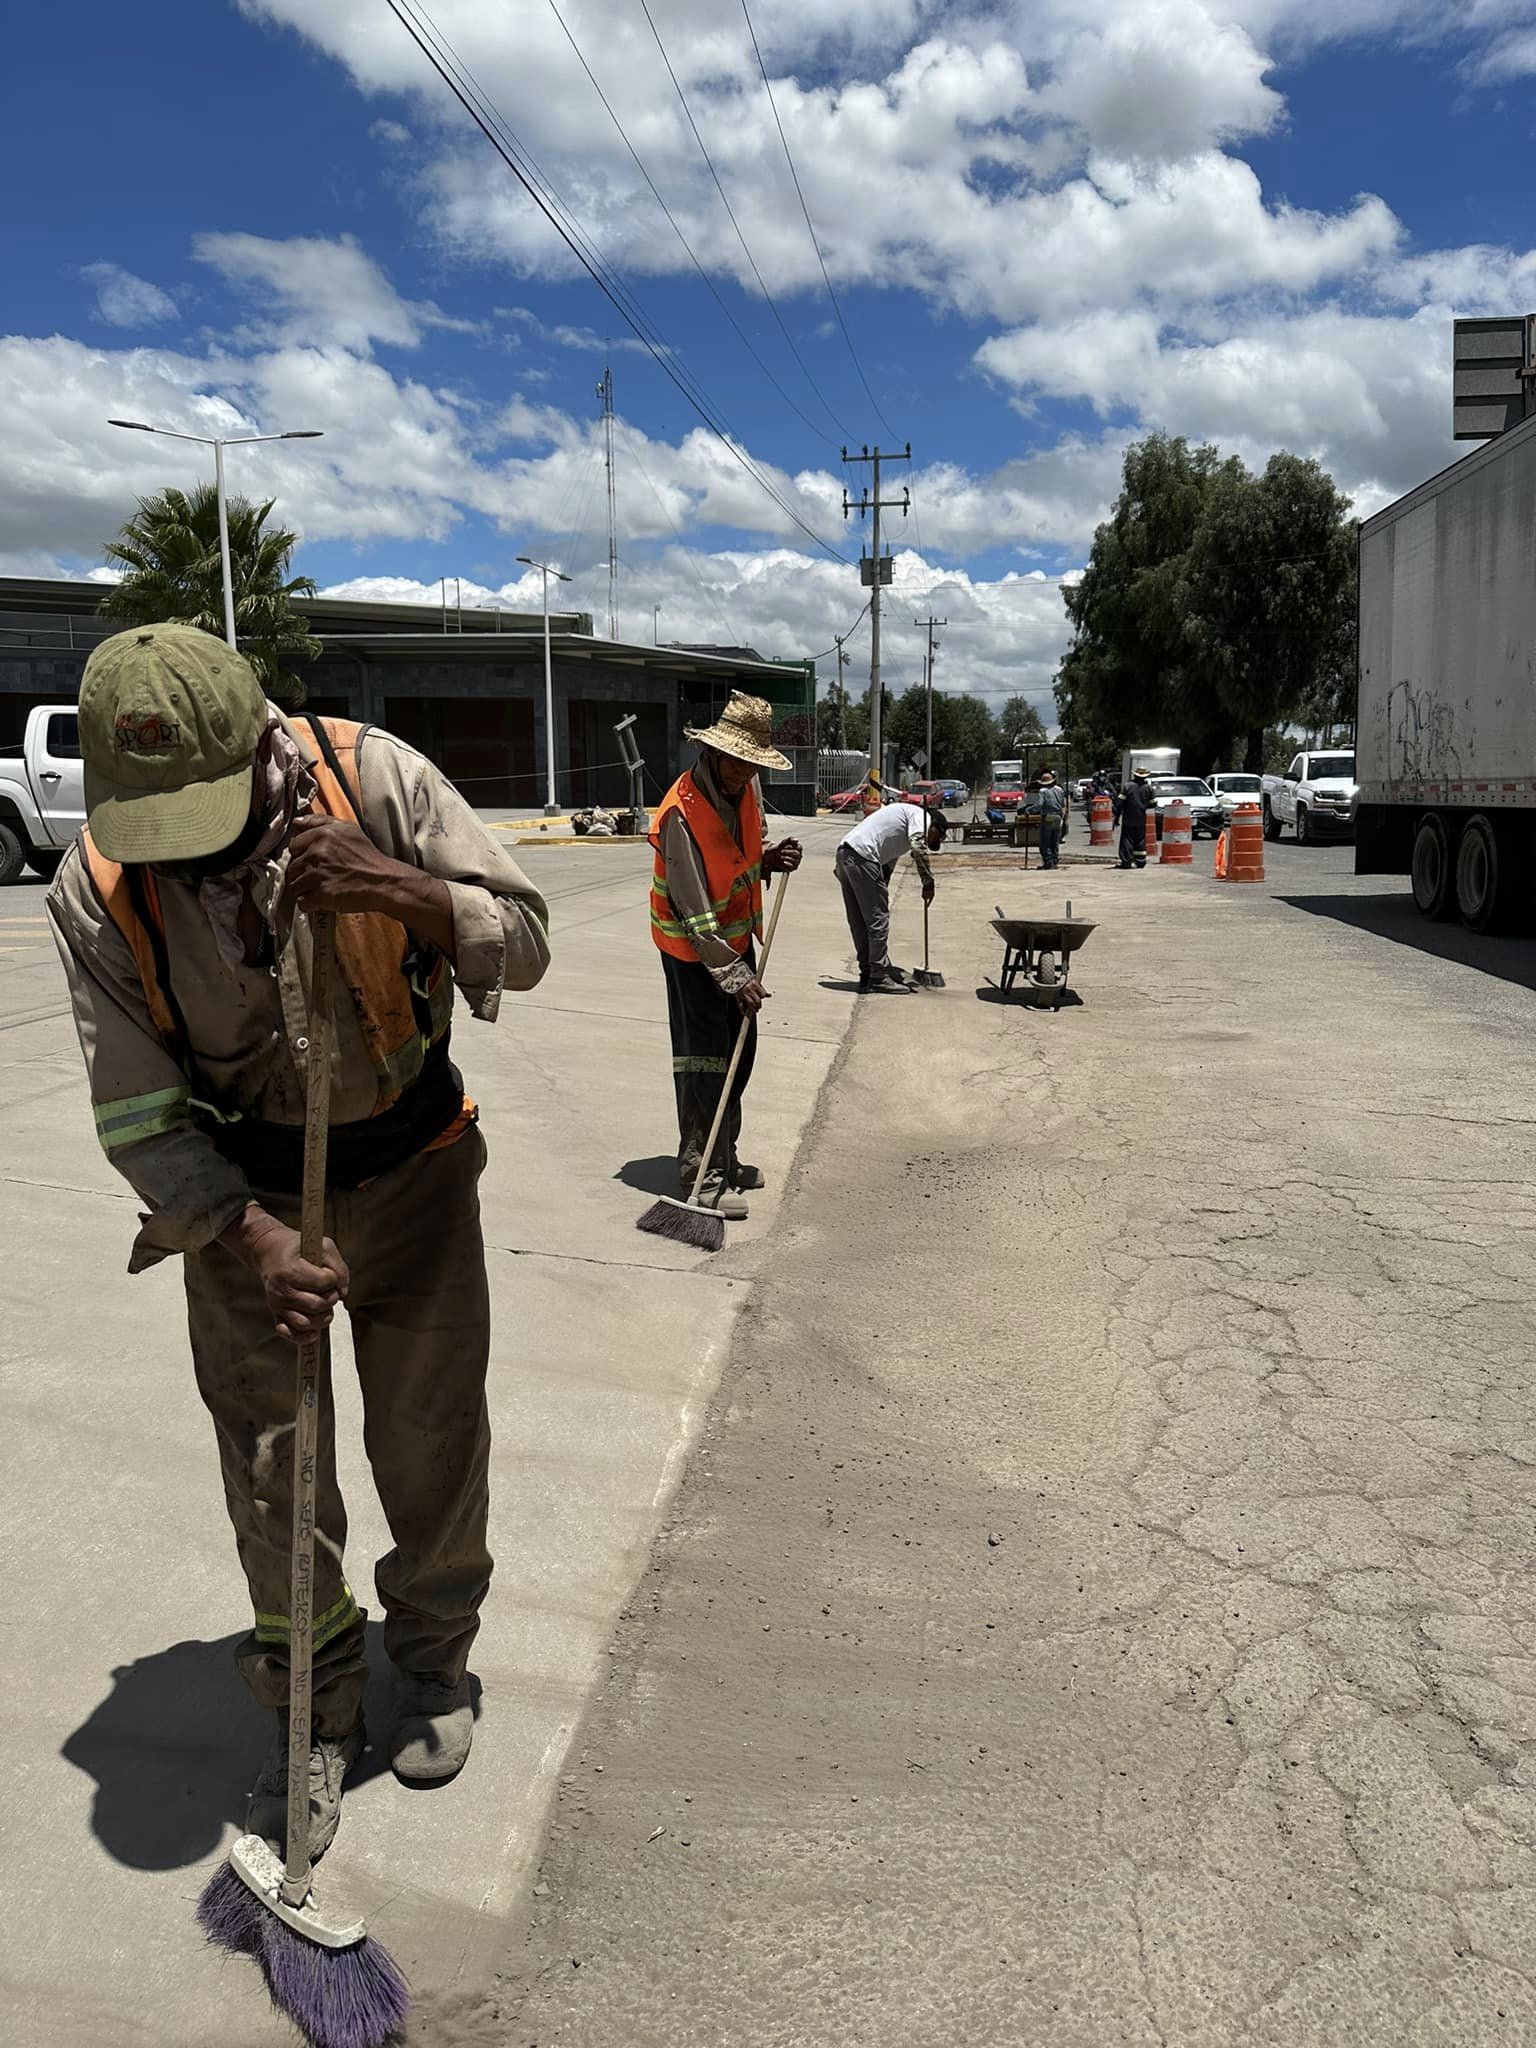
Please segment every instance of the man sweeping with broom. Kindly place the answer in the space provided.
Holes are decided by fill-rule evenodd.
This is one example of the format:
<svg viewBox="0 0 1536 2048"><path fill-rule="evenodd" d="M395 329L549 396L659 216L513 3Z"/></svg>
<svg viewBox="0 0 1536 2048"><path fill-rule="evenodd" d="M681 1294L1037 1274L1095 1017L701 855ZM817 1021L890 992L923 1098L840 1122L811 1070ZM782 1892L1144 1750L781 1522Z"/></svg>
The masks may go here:
<svg viewBox="0 0 1536 2048"><path fill-rule="evenodd" d="M734 691L718 721L706 729L685 730L701 749L697 763L677 779L656 811L650 838L656 854L650 901L651 930L665 974L679 1130L678 1173L684 1197L699 1183L697 1201L725 1219L746 1217L745 1192L765 1185L760 1170L740 1160L741 1101L752 1070L758 1013L768 996L757 974L755 945L762 937L762 876L798 869L803 851L794 838L766 845L757 776L762 768L789 769L790 761L771 744L772 707L767 701ZM722 1132L708 1161L703 1156L739 1036L746 1040L733 1074Z"/></svg>
<svg viewBox="0 0 1536 2048"><path fill-rule="evenodd" d="M532 988L549 965L546 905L435 767L382 730L331 719L292 722L267 701L251 665L221 642L185 624L121 632L91 653L78 707L89 827L66 856L47 899L83 1049L101 1145L145 1206L129 1271L182 1257L196 1383L214 1422L225 1493L254 1614L236 1661L257 1699L279 1717L273 1749L252 1793L247 1830L302 1862L322 1854L338 1828L343 1777L363 1750L364 1614L343 1574L344 1509L336 1481L328 1361L318 1361L314 1461L305 1460L300 1498L313 1506L313 1573L293 1587L295 1347L316 1346L342 1300L351 1314L370 1465L395 1543L374 1574L398 1689L388 1749L398 1775L417 1784L452 1777L469 1753L474 1718L466 1666L491 1572L487 1527L489 1307L477 1191L486 1151L448 1047L455 984L477 1018L495 1020L503 990ZM288 1778L290 1616L309 1671L308 1842L290 1844ZM328 1114L306 1138L306 1101L318 1099L309 1050L330 1038ZM305 1212L316 1250L306 1258L296 1226L309 1149L330 1166ZM319 2039L307 1992L293 2015ZM275 1975L309 1982L286 1952Z"/></svg>

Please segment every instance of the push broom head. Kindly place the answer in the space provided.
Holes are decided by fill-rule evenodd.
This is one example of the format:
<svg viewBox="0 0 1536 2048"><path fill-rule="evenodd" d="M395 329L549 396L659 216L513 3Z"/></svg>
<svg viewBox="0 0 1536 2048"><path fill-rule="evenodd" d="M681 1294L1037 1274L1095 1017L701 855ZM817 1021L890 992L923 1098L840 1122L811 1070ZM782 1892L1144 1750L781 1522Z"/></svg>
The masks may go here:
<svg viewBox="0 0 1536 2048"><path fill-rule="evenodd" d="M638 1230L678 1242L701 1251L716 1252L723 1248L726 1238L725 1220L718 1213L674 1197L660 1196L637 1222Z"/></svg>
<svg viewBox="0 0 1536 2048"><path fill-rule="evenodd" d="M403 2022L409 2005L407 1985L385 1948L367 1936L362 1922L343 1925L325 1919L310 1893L298 1908L282 1900L283 1865L261 1837L246 1835L237 1840L228 1863L221 1866L205 1888L197 1909L197 1919L211 1943L257 1961L273 2003L313 2048L382 2048Z"/></svg>

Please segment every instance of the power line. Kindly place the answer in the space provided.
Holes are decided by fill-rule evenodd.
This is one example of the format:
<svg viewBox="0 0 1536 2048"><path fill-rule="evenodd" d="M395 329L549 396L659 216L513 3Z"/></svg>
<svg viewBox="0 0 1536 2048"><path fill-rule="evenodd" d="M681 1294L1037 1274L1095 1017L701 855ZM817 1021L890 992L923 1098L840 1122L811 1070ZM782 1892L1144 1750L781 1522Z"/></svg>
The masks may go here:
<svg viewBox="0 0 1536 2048"><path fill-rule="evenodd" d="M849 431L838 418L804 360L768 288L736 217L650 10L647 0L639 0L691 130L702 154L722 203L758 285L776 320L792 354L833 425L834 432L849 438Z"/></svg>
<svg viewBox="0 0 1536 2048"><path fill-rule="evenodd" d="M742 0L742 9L768 100L812 244L836 318L864 392L882 425L894 436L896 431L884 415L870 387L855 349L825 262L775 100L746 0Z"/></svg>
<svg viewBox="0 0 1536 2048"><path fill-rule="evenodd" d="M814 662L828 658L836 652L839 645L844 644L852 637L870 610L870 604L867 600L855 619L842 635L836 637L832 646L806 658Z"/></svg>
<svg viewBox="0 0 1536 2048"><path fill-rule="evenodd" d="M435 71L664 373L746 474L767 494L796 528L833 559L849 565L847 557L816 533L757 467L721 421L676 352L664 343L619 274L613 271L495 107L416 0L387 0L387 4Z"/></svg>
<svg viewBox="0 0 1536 2048"><path fill-rule="evenodd" d="M559 9L556 0L547 0L550 8L636 166L696 271L743 344L775 390L813 434L821 435L825 431L810 418L779 381L731 310L712 278L702 264L639 154Z"/></svg>

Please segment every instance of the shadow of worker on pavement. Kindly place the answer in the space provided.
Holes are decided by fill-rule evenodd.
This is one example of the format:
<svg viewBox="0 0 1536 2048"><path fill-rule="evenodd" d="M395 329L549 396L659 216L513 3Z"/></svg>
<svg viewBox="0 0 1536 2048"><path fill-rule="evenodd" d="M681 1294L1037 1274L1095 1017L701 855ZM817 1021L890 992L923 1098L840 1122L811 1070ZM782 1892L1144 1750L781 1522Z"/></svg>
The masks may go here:
<svg viewBox="0 0 1536 2048"><path fill-rule="evenodd" d="M257 1705L237 1673L233 1656L243 1634L212 1640L186 1640L113 1670L111 1690L62 1745L61 1755L96 1783L90 1824L99 1842L117 1862L142 1870L167 1870L197 1864L217 1850L229 1826L243 1827L250 1790L274 1736L275 1716ZM376 1741L347 1776L348 1790L389 1768L387 1744ZM374 1675L386 1666L381 1623L367 1624L368 1655ZM368 1717L381 1736L387 1724L374 1710Z"/></svg>

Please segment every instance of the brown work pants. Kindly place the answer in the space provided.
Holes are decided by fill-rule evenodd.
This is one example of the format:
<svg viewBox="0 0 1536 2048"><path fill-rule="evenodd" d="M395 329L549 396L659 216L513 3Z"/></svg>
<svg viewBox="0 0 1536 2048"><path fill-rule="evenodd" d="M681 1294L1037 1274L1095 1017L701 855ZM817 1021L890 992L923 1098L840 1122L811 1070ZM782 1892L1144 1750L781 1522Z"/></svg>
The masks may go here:
<svg viewBox="0 0 1536 2048"><path fill-rule="evenodd" d="M351 1270L347 1301L363 1403L365 1450L394 1545L374 1568L388 1656L403 1671L458 1680L464 1671L493 1566L486 1543L490 1435L486 1399L490 1312L477 1194L486 1148L477 1127L448 1148L420 1155L361 1189L331 1191L325 1225ZM215 1243L185 1258L190 1333L198 1386L216 1427L226 1499L255 1614L254 1630L237 1649L236 1661L260 1703L278 1709L287 1704L295 1349L277 1333L256 1275ZM364 1618L342 1574L347 1517L336 1477L329 1346L321 1367L313 1629L315 1727L328 1737L346 1733L358 1716L366 1678ZM297 1228L297 1197L258 1193L262 1207Z"/></svg>

